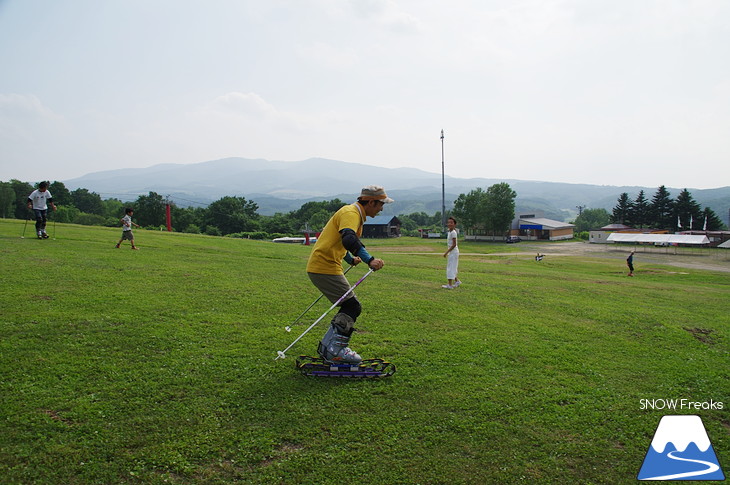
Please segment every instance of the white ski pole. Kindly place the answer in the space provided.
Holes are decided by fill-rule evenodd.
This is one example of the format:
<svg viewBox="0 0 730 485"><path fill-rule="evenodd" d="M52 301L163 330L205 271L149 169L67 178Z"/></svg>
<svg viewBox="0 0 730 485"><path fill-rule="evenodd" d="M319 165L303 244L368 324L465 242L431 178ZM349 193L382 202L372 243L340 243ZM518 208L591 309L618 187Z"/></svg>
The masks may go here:
<svg viewBox="0 0 730 485"><path fill-rule="evenodd" d="M374 271L371 269L362 277L345 293L325 312L312 324L295 340L285 349L282 351L277 351L277 356L275 360L286 358L286 352L292 347L305 335L315 326L333 309L337 306L368 276Z"/></svg>
<svg viewBox="0 0 730 485"><path fill-rule="evenodd" d="M309 306L303 313L299 315L295 321L290 325L285 327L286 332L291 332L292 328L315 304L319 302L319 301L324 295L325 294L320 294L320 296L311 304ZM355 266L349 266L344 272L343 274L345 275Z"/></svg>

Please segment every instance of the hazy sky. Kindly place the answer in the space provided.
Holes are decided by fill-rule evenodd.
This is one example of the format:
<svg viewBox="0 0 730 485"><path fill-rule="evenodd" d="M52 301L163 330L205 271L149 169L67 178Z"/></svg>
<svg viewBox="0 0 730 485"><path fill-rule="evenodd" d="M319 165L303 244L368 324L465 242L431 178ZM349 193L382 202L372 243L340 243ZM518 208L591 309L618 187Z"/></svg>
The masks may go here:
<svg viewBox="0 0 730 485"><path fill-rule="evenodd" d="M599 184L710 188L730 185L730 0L447 0L0 0L0 180L67 180L93 171L169 163L193 163L233 156L291 161L317 157L388 167L414 167L441 173L441 129L445 130L446 175Z"/></svg>

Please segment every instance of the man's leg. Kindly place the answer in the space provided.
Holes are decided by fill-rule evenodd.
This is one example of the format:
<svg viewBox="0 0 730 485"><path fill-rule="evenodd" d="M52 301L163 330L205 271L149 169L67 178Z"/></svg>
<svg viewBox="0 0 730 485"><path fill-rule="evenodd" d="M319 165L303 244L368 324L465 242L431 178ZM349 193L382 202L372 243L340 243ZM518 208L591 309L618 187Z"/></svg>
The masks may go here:
<svg viewBox="0 0 730 485"><path fill-rule="evenodd" d="M39 238L42 237L44 227L44 221L45 215L43 210L34 209L35 221L36 219L35 225L36 233Z"/></svg>
<svg viewBox="0 0 730 485"><path fill-rule="evenodd" d="M339 312L334 316L328 329L318 346L318 352L322 358L330 362L356 363L362 362L362 358L348 347L354 328L355 321L361 312L361 306L356 297L353 295L340 305ZM309 273L309 277L315 286L333 303L337 302L351 287L344 275L326 275Z"/></svg>

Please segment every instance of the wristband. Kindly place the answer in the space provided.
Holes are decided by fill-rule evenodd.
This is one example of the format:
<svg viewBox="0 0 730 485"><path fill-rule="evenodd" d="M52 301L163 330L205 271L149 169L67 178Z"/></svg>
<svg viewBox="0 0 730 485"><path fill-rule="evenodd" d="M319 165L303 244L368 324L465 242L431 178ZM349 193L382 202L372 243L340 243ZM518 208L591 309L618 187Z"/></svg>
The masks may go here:
<svg viewBox="0 0 730 485"><path fill-rule="evenodd" d="M361 246L357 252L357 256L361 258L361 260L365 262L369 265L375 258L368 253L364 246Z"/></svg>

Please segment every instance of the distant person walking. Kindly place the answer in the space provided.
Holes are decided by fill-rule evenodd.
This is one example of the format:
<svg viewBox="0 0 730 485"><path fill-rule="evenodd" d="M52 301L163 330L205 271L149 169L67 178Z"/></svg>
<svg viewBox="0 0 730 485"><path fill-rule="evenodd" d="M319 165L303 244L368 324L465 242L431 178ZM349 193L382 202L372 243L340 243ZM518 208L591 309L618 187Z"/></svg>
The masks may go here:
<svg viewBox="0 0 730 485"><path fill-rule="evenodd" d="M633 277L634 275L633 257L636 250L632 250L626 261L629 269L629 272L627 276Z"/></svg>
<svg viewBox="0 0 730 485"><path fill-rule="evenodd" d="M131 243L131 249L135 250L139 249L135 245L134 240L134 236L132 230L132 224L138 228L141 227L132 221L131 217L134 212L132 208L125 208L125 215L120 221L122 224L122 235L118 243L116 244L116 248L120 248L121 243L125 240L129 240Z"/></svg>
<svg viewBox="0 0 730 485"><path fill-rule="evenodd" d="M442 285L442 288L447 289L454 289L461 285L461 282L458 278L458 269L459 251L457 243L457 233L456 228L457 222L453 217L449 217L447 221L447 226L448 230L447 241L448 250L442 256L447 259L446 277L447 275L448 285Z"/></svg>
<svg viewBox="0 0 730 485"><path fill-rule="evenodd" d="M48 203L49 203L55 212L56 208L51 193L47 190L48 186L47 182L44 181L39 183L38 188L29 195L27 201L28 208L34 212L36 222L35 226L38 239L46 239L49 237L46 231Z"/></svg>

